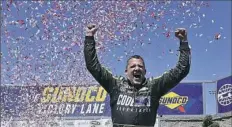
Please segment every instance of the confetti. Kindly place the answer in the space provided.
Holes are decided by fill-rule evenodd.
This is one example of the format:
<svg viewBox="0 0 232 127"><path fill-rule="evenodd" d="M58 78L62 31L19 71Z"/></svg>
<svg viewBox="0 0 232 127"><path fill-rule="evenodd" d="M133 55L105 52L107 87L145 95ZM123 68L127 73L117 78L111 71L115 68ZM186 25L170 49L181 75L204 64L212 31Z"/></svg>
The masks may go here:
<svg viewBox="0 0 232 127"><path fill-rule="evenodd" d="M98 24L100 27L95 37L96 41L96 46L101 63L115 71L112 63L116 61L120 63L125 62L127 57L134 54L139 50L146 50L150 47L156 46L158 50L169 42L176 42L176 38L172 35L176 27L183 26L190 29L197 29L201 30L202 23L208 17L206 13L200 12L202 8L206 9L210 7L202 1L166 1L162 2L154 1L146 1L142 2L134 1L41 1L15 1L11 0L2 2L2 21L1 30L2 30L1 43L2 49L1 54L1 84L18 84L27 85L58 84L83 85L97 83L86 69L83 51L83 44L85 35L84 30L87 24L92 23ZM178 56L173 48L165 47L170 50L160 51L154 58L163 59L170 54L174 54ZM207 44L223 37L219 34L212 33L211 40L206 41ZM197 32L192 34L198 37L202 37L207 34ZM168 40L162 43L154 41L158 38ZM222 34L223 26L217 26ZM114 58L111 62L103 58ZM213 25L216 25L214 20L210 19Z"/></svg>
<svg viewBox="0 0 232 127"><path fill-rule="evenodd" d="M204 14L202 14L202 16L204 19L206 15Z"/></svg>
<svg viewBox="0 0 232 127"><path fill-rule="evenodd" d="M221 34L219 33L218 32L215 36L215 40L219 40L221 38Z"/></svg>
<svg viewBox="0 0 232 127"><path fill-rule="evenodd" d="M83 56L84 27L89 23L95 23L101 26L96 35L97 47L102 63L110 66L112 64L102 58L103 55L105 57L118 48L127 47L124 53L127 57L135 52L133 51L142 48L146 48L148 43L150 45L156 44L152 39L157 38L161 38L160 33L167 39L176 41L172 35L175 28L172 26L174 21L178 25L185 25L187 19L193 21L188 28L200 28L200 24L207 13L199 13L200 8L207 8L206 4L196 1L175 1L155 2L149 1L145 2L129 1L120 2L118 1L66 1L4 1L2 5L3 26L4 36L1 35L2 45L8 49L1 54L3 60L2 67L3 72L2 83L17 82L21 84L25 84L35 82L33 77L38 76L37 82L41 83L54 82L66 82L71 84L85 81L79 81L85 79L87 83L92 82L96 82L92 77L85 69L85 64ZM114 57L119 61L124 60L118 53ZM173 49L170 49L168 53L173 54ZM203 34L195 35L202 38ZM148 33L152 33L152 36L148 36ZM135 32L138 36L134 37ZM67 75L71 78L66 79ZM136 42L138 43L131 43L131 41ZM166 53L161 54L166 56ZM180 8L173 8L175 6Z"/></svg>
<svg viewBox="0 0 232 127"><path fill-rule="evenodd" d="M169 53L173 54L174 52L170 49L169 48Z"/></svg>
<svg viewBox="0 0 232 127"><path fill-rule="evenodd" d="M216 21L212 20L212 24L213 23Z"/></svg>

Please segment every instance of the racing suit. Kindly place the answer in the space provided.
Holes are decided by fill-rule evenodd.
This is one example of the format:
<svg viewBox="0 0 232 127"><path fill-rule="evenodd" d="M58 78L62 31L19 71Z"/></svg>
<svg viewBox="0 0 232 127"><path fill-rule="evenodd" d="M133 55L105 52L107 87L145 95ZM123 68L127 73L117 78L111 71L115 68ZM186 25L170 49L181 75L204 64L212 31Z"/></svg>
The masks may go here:
<svg viewBox="0 0 232 127"><path fill-rule="evenodd" d="M88 70L99 84L106 90L110 97L110 102L112 122L114 127L139 126L153 127L156 121L157 110L159 106L159 99L171 89L177 85L182 79L186 77L189 72L190 68L190 50L188 42L180 42L180 46L179 49L180 53L179 60L176 66L172 69L162 75L162 76L155 78L154 77L148 78L142 84L140 89L137 89L131 85L129 80L121 76L117 77L113 76L111 72L110 72L100 64L97 55L95 47L95 41L93 36L86 36L85 39L84 49L84 53L86 65Z"/></svg>

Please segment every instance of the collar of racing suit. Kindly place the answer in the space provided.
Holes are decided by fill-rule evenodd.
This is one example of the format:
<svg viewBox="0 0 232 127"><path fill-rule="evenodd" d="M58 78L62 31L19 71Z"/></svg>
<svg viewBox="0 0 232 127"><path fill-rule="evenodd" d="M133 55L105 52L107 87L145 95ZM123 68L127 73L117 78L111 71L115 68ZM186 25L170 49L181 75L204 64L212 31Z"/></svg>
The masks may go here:
<svg viewBox="0 0 232 127"><path fill-rule="evenodd" d="M134 87L131 83L129 79L126 80L125 78L122 79L128 83L128 87L133 93L133 98L135 103L135 99L137 95L139 90L144 87L146 86L147 82L148 82L146 78L144 78L144 80L142 84L138 87ZM148 92L146 96L148 97L148 93L149 94Z"/></svg>
<svg viewBox="0 0 232 127"><path fill-rule="evenodd" d="M128 85L132 87L137 89L138 90L143 87L147 84L147 79L145 77L143 83L137 87L134 87L128 78L127 81L124 77L124 81L125 79L128 83Z"/></svg>

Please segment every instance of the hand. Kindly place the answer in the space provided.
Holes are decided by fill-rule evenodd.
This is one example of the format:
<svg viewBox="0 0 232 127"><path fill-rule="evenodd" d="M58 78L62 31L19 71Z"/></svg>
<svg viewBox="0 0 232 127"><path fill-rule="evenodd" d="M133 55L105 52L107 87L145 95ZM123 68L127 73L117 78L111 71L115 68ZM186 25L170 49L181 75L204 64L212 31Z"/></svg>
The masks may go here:
<svg viewBox="0 0 232 127"><path fill-rule="evenodd" d="M175 32L175 36L178 38L180 38L178 39L182 42L187 42L187 32L185 28L177 28Z"/></svg>
<svg viewBox="0 0 232 127"><path fill-rule="evenodd" d="M94 24L89 24L86 29L86 36L94 36L96 32L98 29L98 27Z"/></svg>

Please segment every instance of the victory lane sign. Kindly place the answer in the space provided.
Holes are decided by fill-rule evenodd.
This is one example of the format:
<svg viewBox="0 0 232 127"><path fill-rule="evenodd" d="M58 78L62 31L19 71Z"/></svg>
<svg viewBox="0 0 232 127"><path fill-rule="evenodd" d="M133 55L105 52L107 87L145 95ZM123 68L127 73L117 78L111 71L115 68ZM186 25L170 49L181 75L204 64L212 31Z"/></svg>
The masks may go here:
<svg viewBox="0 0 232 127"><path fill-rule="evenodd" d="M37 102L37 106L38 108L36 114L48 114L54 116L60 115L65 116L93 115L100 115L104 113L105 107L105 101L107 97L107 93L104 89L104 88L97 86L92 86L88 87L84 86L77 86L79 87L73 86L61 86L55 87L51 86L47 86L42 89L42 95L41 93L37 94L34 98L34 102Z"/></svg>

